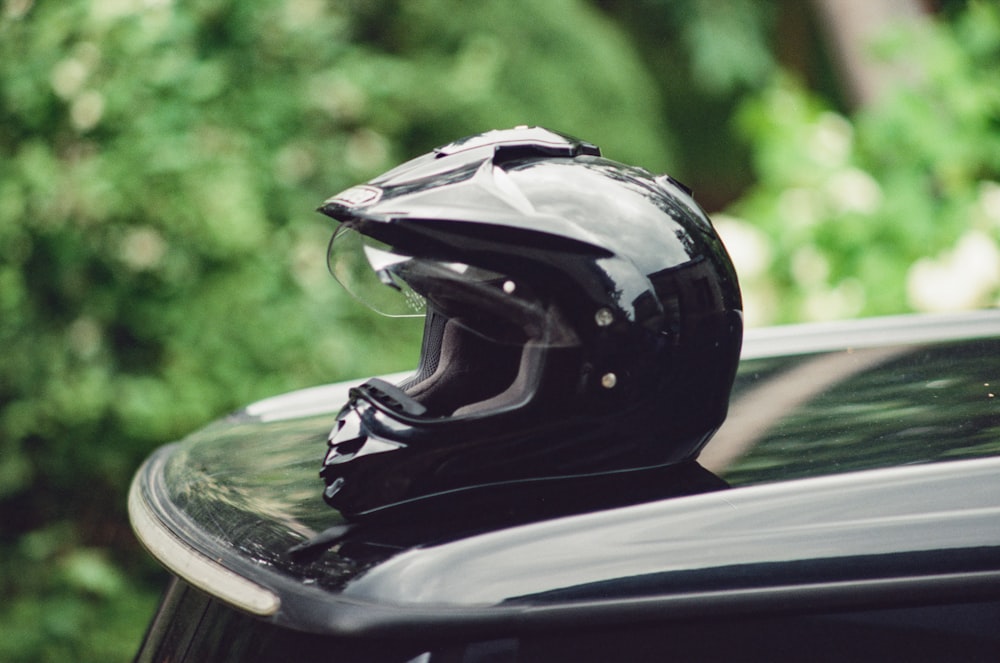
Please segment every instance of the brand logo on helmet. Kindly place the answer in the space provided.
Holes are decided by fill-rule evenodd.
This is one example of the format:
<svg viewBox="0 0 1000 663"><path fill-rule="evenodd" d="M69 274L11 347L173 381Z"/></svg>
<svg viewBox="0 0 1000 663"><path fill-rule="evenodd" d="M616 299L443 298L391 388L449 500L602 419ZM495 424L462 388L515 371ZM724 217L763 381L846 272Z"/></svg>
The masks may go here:
<svg viewBox="0 0 1000 663"><path fill-rule="evenodd" d="M337 204L348 207L355 207L372 204L378 201L382 195L382 190L376 187L365 185L358 185L350 188L325 201L325 204Z"/></svg>

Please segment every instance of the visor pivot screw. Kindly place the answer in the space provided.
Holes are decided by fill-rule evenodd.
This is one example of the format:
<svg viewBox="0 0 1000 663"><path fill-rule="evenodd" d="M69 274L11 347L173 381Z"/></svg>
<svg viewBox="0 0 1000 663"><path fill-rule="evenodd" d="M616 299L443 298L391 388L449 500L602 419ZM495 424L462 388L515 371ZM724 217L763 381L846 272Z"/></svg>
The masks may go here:
<svg viewBox="0 0 1000 663"><path fill-rule="evenodd" d="M506 280L503 284L502 288L505 294L513 294L516 289L516 284L510 280Z"/></svg>
<svg viewBox="0 0 1000 663"><path fill-rule="evenodd" d="M606 327L612 324L614 320L614 314L609 308L600 308L595 315L595 321L598 327Z"/></svg>
<svg viewBox="0 0 1000 663"><path fill-rule="evenodd" d="M606 389L611 389L615 387L617 383L617 377L613 372L609 372L604 374L601 378L601 386Z"/></svg>

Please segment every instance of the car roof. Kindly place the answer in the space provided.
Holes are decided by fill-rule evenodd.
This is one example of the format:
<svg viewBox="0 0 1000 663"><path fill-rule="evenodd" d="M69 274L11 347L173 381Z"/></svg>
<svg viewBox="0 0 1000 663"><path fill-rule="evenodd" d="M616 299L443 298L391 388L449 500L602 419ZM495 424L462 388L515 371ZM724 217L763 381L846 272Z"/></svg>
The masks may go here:
<svg viewBox="0 0 1000 663"><path fill-rule="evenodd" d="M500 633L592 619L604 623L664 616L787 609L795 605L835 607L849 601L878 605L901 597L1000 594L1000 422L992 380L1000 381L1000 311L945 316L913 316L749 332L728 421L702 453L701 464L734 487L536 521L504 522L501 526L449 521L444 509L410 512L405 521L359 524L345 521L321 501L318 468L332 419L352 382L330 385L262 401L156 452L138 473L130 497L130 514L139 537L171 571L227 602L271 621L307 631L353 634L395 633L416 627L444 632Z"/></svg>

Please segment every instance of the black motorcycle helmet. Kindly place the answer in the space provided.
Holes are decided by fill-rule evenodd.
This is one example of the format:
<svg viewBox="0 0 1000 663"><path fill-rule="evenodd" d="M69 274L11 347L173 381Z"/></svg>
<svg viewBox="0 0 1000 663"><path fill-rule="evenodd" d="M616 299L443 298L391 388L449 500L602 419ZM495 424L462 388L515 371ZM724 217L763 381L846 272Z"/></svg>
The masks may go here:
<svg viewBox="0 0 1000 663"><path fill-rule="evenodd" d="M395 296L404 311L426 318L420 361L414 374L396 385L375 378L353 389L332 430L322 472L326 501L350 519L442 494L459 500L476 488L552 485L576 477L627 473L692 460L724 420L742 341L742 302L734 268L709 220L684 187L672 179L602 158L598 147L542 128L521 127L460 139L327 200L319 210L339 222L328 253L331 271L351 292L385 314L397 314L383 295ZM366 274L378 287L364 288Z"/></svg>

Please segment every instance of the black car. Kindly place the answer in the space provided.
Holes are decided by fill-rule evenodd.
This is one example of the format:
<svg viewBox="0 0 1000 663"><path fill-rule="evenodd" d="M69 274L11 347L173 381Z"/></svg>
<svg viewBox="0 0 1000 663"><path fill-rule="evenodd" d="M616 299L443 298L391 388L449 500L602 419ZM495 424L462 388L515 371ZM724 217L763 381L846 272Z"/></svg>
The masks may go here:
<svg viewBox="0 0 1000 663"><path fill-rule="evenodd" d="M407 661L1000 660L1000 310L947 316L912 316L748 331L726 422L694 462L637 476L632 486L611 486L584 477L535 502L539 509L504 508L504 501L457 493L401 510L392 517L345 521L321 499L324 483L316 476L332 421L353 383L330 385L261 401L153 454L136 476L128 503L135 534L174 576L136 660L143 661Z"/></svg>

